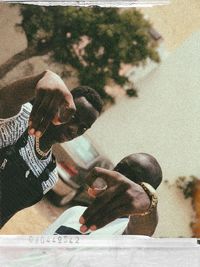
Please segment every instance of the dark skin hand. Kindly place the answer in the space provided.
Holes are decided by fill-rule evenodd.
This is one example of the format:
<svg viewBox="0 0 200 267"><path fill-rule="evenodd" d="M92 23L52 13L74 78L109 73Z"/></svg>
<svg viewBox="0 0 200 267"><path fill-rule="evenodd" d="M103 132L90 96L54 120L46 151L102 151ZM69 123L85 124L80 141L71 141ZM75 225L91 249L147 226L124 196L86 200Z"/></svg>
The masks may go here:
<svg viewBox="0 0 200 267"><path fill-rule="evenodd" d="M75 107L72 96L70 92L62 80L58 75L51 71L47 70L37 75L23 78L15 81L11 83L0 89L0 118L8 118L14 116L18 114L20 110L22 105L28 102L34 98L37 98L31 115L30 125L32 125L30 129L30 134L35 135L37 131L38 138L45 130L48 126L51 121L56 125L63 123L68 121L75 111Z"/></svg>
<svg viewBox="0 0 200 267"><path fill-rule="evenodd" d="M93 202L85 211L82 215L79 221L82 225L80 229L82 232L86 232L89 229L93 231L98 229L106 225L114 220L123 216L129 216L130 214L134 214L138 215L148 210L150 203L150 199L141 186L133 182L118 172L96 167L86 178L86 182L91 188L94 181L99 177L105 180L107 184L107 189L101 193L97 195Z"/></svg>
<svg viewBox="0 0 200 267"><path fill-rule="evenodd" d="M48 70L43 77L38 82L35 89L36 91L36 97L30 117L29 122L29 134L34 135L38 137L41 137L48 127L51 122L55 125L59 125L68 122L76 110L72 95L61 78L56 74Z"/></svg>

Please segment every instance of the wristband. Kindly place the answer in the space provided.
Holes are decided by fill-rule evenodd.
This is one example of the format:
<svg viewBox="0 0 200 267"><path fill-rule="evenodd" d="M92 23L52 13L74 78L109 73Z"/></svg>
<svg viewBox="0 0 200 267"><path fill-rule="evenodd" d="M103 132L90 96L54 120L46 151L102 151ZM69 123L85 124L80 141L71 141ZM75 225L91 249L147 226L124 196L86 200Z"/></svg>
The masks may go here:
<svg viewBox="0 0 200 267"><path fill-rule="evenodd" d="M156 191L150 184L143 182L141 183L140 184L140 185L149 197L151 202L149 207L148 210L142 213L134 213L129 215L131 216L144 216L148 215L157 207L158 199L156 192Z"/></svg>

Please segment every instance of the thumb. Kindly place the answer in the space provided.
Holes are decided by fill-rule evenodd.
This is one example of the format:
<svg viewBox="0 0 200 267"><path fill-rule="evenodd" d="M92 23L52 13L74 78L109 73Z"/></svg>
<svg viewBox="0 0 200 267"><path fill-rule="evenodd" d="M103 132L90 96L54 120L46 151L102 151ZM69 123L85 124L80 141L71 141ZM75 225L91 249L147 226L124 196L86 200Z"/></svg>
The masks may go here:
<svg viewBox="0 0 200 267"><path fill-rule="evenodd" d="M115 177L117 172L113 171L98 167L95 167L88 175L85 179L86 182L91 188L93 184L97 178L103 179L107 186L109 186L116 182L116 177ZM105 184L104 185L105 187Z"/></svg>

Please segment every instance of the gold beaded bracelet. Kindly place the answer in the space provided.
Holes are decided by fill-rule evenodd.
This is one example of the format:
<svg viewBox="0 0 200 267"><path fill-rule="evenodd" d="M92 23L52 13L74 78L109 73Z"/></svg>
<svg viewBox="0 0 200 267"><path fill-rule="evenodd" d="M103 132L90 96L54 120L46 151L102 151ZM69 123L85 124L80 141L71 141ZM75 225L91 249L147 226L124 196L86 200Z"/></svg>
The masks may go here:
<svg viewBox="0 0 200 267"><path fill-rule="evenodd" d="M140 183L141 186L149 197L151 201L150 205L147 211L146 211L142 213L135 213L129 215L131 216L144 216L148 215L157 207L158 199L156 192L156 190L149 184L145 182Z"/></svg>

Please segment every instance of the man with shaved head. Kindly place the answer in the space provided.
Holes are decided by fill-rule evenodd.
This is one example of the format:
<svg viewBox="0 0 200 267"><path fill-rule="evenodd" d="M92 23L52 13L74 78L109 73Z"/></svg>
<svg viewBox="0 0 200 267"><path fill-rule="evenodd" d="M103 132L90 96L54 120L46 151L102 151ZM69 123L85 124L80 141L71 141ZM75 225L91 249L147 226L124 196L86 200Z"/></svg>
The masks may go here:
<svg viewBox="0 0 200 267"><path fill-rule="evenodd" d="M160 184L162 180L162 171L160 165L154 157L145 153L136 153L123 158L116 166L113 171L108 170L101 168L94 168L92 172L87 176L86 181L89 187L88 192L94 199L92 203L89 207L83 207L79 206L73 207L64 212L45 232L45 234L61 234L65 235L70 234L88 234L92 235L105 234L111 235L116 234L143 235L152 236L156 228L158 222L157 209L157 198L155 190ZM100 182L104 181L102 188L98 188L98 179Z"/></svg>

